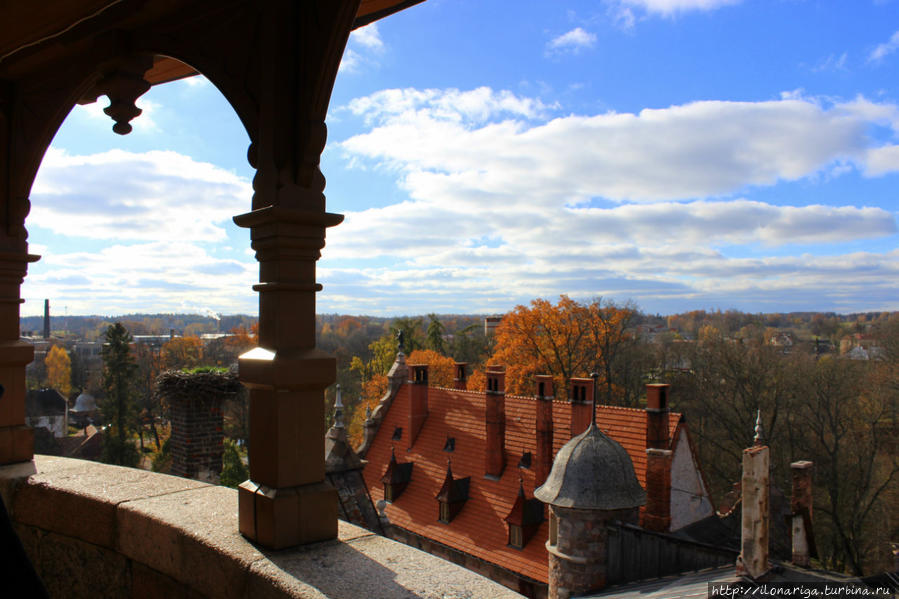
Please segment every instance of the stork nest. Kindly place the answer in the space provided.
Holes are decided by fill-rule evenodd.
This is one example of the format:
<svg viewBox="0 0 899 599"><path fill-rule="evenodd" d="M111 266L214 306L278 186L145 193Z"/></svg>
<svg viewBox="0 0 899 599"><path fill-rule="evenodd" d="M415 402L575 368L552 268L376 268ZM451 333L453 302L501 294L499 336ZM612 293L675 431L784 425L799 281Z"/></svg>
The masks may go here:
<svg viewBox="0 0 899 599"><path fill-rule="evenodd" d="M167 371L160 374L156 380L156 395L171 400L185 400L194 399L205 400L218 399L236 394L242 388L236 373L230 371L224 372L199 372Z"/></svg>

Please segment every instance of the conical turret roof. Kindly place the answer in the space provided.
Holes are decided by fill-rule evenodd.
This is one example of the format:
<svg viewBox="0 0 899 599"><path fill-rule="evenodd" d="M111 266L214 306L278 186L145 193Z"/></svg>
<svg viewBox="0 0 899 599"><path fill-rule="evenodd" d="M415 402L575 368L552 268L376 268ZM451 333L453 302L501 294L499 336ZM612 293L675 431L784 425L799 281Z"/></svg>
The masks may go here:
<svg viewBox="0 0 899 599"><path fill-rule="evenodd" d="M603 433L592 422L588 429L572 439L560 449L555 459L550 473L545 483L534 491L534 496L543 502L556 506L570 508L611 510L631 508L646 504L646 495L636 477L632 461L626 451L620 444Z"/></svg>

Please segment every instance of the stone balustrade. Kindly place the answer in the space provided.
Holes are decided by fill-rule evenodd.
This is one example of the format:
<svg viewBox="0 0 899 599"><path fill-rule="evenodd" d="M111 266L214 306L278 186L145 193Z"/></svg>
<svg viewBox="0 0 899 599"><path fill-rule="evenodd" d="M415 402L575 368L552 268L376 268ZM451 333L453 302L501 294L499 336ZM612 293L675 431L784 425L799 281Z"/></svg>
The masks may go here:
<svg viewBox="0 0 899 599"><path fill-rule="evenodd" d="M0 467L0 493L23 544L52 597L144 597L301 598L488 597L500 599L520 597L517 593L461 567L341 521L337 539L277 552L257 547L239 534L237 491L192 480L133 469L59 457L35 456L33 461Z"/></svg>

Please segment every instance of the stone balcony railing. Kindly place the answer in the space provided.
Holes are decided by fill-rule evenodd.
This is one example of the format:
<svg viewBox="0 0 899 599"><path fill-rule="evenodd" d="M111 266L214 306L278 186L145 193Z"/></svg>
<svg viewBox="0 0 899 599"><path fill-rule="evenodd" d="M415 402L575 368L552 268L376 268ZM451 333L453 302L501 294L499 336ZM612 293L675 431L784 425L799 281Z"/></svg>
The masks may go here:
<svg viewBox="0 0 899 599"><path fill-rule="evenodd" d="M0 467L0 491L16 530L35 568L53 597L162 597L282 598L513 598L521 595L461 567L341 521L338 539L282 551L269 551L253 545L238 533L237 491L227 488L150 472L59 457L35 456L34 461Z"/></svg>

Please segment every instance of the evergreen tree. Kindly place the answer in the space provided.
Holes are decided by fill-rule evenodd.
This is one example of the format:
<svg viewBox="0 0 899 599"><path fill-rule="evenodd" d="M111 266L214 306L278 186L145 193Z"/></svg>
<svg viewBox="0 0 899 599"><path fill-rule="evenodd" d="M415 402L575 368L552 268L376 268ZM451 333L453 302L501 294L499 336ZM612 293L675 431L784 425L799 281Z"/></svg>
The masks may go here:
<svg viewBox="0 0 899 599"><path fill-rule="evenodd" d="M442 355L446 355L446 344L443 336L445 332L445 328L439 319L437 315L432 313L428 315L429 321L426 333L427 341L427 348L436 352Z"/></svg>
<svg viewBox="0 0 899 599"><path fill-rule="evenodd" d="M102 414L110 426L105 436L101 458L104 462L134 467L138 464L140 456L132 440L135 415L135 381L137 366L129 348L132 337L122 324L117 322L107 328L102 354L104 364L103 371L103 386L105 397L101 404Z"/></svg>

